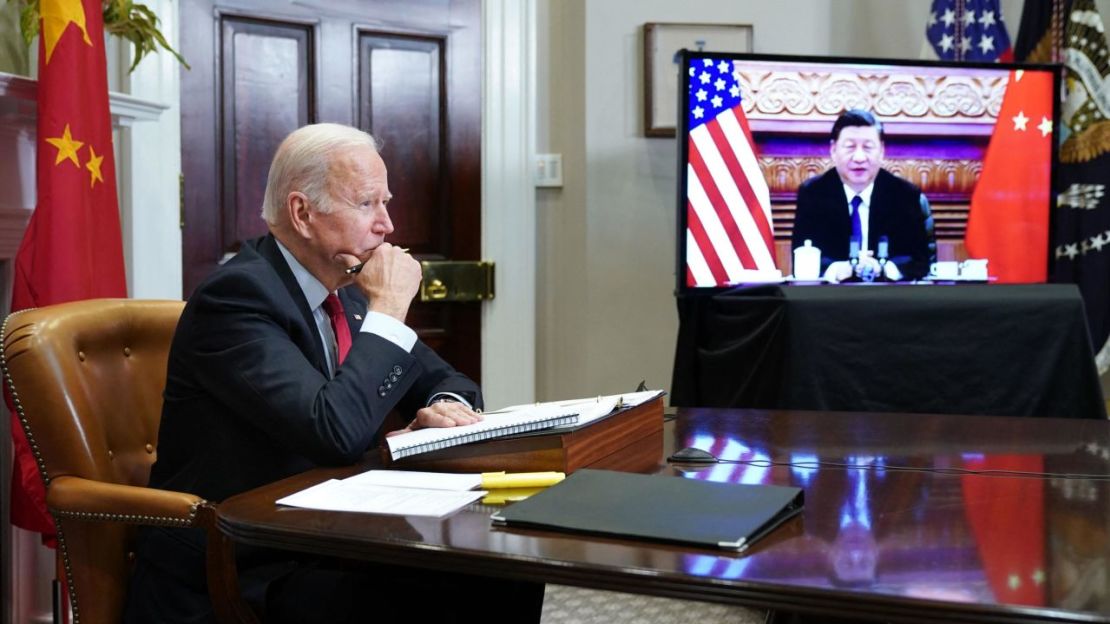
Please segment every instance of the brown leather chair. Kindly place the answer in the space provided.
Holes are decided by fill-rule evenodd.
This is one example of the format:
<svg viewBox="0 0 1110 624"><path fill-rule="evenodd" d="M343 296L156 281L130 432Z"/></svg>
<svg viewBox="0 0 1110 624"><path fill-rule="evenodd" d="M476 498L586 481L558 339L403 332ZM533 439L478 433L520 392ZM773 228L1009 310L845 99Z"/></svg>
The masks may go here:
<svg viewBox="0 0 1110 624"><path fill-rule="evenodd" d="M46 501L57 525L60 555L76 624L116 623L120 621L132 566L136 524L207 528L209 537L209 588L218 617L224 621L254 621L240 599L228 542L215 528L215 508L200 497L187 493L147 488L150 466L154 463L170 343L184 304L179 301L104 299L68 303L16 312L3 321L1 360L5 380L46 486Z"/></svg>

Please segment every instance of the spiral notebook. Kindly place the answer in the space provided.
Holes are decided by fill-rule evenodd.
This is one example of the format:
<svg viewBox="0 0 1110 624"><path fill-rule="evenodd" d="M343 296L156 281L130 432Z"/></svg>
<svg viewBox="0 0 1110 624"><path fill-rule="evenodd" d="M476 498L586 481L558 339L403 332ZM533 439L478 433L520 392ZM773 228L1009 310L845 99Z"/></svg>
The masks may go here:
<svg viewBox="0 0 1110 624"><path fill-rule="evenodd" d="M391 459L395 461L409 456L464 444L552 427L577 424L579 416L577 409L553 404L539 404L532 408L504 413L486 413L482 421L469 425L444 428L428 428L400 434L386 438Z"/></svg>

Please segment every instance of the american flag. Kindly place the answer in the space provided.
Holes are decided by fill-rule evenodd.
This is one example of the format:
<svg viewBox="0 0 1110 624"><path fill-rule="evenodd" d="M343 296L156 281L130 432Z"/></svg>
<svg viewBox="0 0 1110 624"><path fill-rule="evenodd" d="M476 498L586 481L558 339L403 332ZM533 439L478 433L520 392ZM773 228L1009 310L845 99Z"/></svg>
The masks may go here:
<svg viewBox="0 0 1110 624"><path fill-rule="evenodd" d="M1008 34L1004 25L998 0L934 0L926 29L926 38L928 45L938 58L942 60L989 62L1001 61L1006 62L1013 60L1013 53Z"/></svg>
<svg viewBox="0 0 1110 624"><path fill-rule="evenodd" d="M744 281L746 271L772 271L776 269L769 191L756 157L750 130L741 105L741 92L734 62L723 59L693 58L689 70L687 105L689 124L687 179L686 282L688 286L721 286Z"/></svg>

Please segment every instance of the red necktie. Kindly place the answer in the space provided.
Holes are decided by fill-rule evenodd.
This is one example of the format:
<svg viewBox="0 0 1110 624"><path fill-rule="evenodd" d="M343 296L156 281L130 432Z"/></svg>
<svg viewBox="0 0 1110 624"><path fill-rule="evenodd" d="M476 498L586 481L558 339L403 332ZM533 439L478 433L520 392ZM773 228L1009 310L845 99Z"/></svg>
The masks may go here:
<svg viewBox="0 0 1110 624"><path fill-rule="evenodd" d="M337 295L333 293L328 295L322 305L329 316L335 336L338 351L337 358L337 364L341 365L345 358L352 344L352 339L349 325L345 317L343 306Z"/></svg>

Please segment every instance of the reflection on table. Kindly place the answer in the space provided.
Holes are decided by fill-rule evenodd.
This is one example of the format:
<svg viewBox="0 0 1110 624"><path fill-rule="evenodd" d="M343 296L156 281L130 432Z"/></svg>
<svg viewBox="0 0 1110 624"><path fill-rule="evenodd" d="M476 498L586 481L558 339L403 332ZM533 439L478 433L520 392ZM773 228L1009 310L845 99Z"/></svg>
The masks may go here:
<svg viewBox="0 0 1110 624"><path fill-rule="evenodd" d="M734 483L793 485L806 490L806 507L799 533L742 559L705 554L686 556L684 570L693 575L748 581L792 584L950 602L1051 607L1106 613L1110 610L1107 558L1110 549L1107 480L1033 477L1044 472L1107 475L1110 464L1110 439L1092 440L1077 446L1069 434L1021 441L1021 431L1011 432L1004 442L988 434L989 427L1013 426L1013 419L975 417L972 435L916 450L911 443L914 426L898 441L878 423L844 416L836 443L802 432L819 430L819 423L808 418L779 419L773 435L769 419L759 411L722 422L719 410L686 410L676 429L675 448L691 446L708 450L723 462L705 468L685 467L684 477ZM912 416L883 415L898 421L894 428L908 425Z"/></svg>

